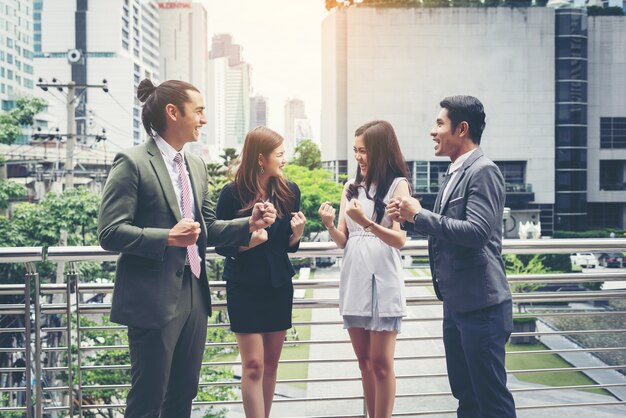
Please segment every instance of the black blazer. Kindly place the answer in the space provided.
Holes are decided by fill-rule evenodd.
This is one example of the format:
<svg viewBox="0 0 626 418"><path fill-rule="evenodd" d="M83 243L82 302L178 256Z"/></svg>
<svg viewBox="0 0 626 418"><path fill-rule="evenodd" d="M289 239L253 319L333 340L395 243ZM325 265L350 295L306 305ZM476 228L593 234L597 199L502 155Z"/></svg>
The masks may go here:
<svg viewBox="0 0 626 418"><path fill-rule="evenodd" d="M248 284L258 286L270 286L276 288L291 282L295 272L287 253L298 251L299 243L289 248L289 239L292 234L290 222L291 218L290 213L282 218L277 217L275 223L268 228L268 241L244 252L240 252L236 246L216 247L216 253L225 256L225 263L223 275L224 279L228 281ZM216 218L222 220L229 220L241 217L237 212L244 206L237 196L234 182L224 186L220 194L216 208ZM295 197L295 204L290 212L296 212L300 210L300 190L294 182L287 182Z"/></svg>

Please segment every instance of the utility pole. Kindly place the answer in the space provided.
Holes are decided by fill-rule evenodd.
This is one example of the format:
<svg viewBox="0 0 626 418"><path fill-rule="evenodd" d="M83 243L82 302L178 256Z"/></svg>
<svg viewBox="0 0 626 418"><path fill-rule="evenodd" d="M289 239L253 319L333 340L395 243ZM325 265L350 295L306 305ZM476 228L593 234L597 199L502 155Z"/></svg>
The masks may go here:
<svg viewBox="0 0 626 418"><path fill-rule="evenodd" d="M66 161L65 166L65 189L73 188L74 182L74 150L76 143L76 125L75 106L76 100L80 95L76 97L76 88L82 88L83 92L88 88L100 88L107 94L109 90L106 78L99 84L76 84L73 80L66 84L59 83L57 79L53 78L51 83L44 82L43 78L39 78L37 86L46 92L50 88L56 88L61 92L67 87L66 101L67 123Z"/></svg>
<svg viewBox="0 0 626 418"><path fill-rule="evenodd" d="M75 92L76 84L71 80L67 85L66 107L67 117L67 132L66 153L65 176L65 186L66 190L73 188L74 184L74 165L73 160L74 150L76 143L76 131L75 108L74 109L75 101Z"/></svg>

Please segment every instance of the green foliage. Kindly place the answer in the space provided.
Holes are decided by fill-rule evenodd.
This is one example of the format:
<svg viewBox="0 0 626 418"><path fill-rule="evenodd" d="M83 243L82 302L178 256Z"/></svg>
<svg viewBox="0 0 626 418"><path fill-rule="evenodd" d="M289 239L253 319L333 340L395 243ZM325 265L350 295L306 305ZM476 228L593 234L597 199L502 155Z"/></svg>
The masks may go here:
<svg viewBox="0 0 626 418"><path fill-rule="evenodd" d="M450 0L423 0L422 3L423 7L428 8L433 8L450 7L451 5Z"/></svg>
<svg viewBox="0 0 626 418"><path fill-rule="evenodd" d="M288 179L294 182L299 186L301 193L301 210L307 219L305 227L304 237L308 237L311 232L318 232L325 229L321 222L317 211L322 203L328 201L333 203L334 207L338 210L343 186L333 181L332 174L323 169L318 169L310 170L304 167L292 164L285 167L285 174Z"/></svg>
<svg viewBox="0 0 626 418"><path fill-rule="evenodd" d="M27 193L27 189L23 186L13 181L1 180L0 178L0 209L6 209L8 206L10 201L17 200L26 197Z"/></svg>
<svg viewBox="0 0 626 418"><path fill-rule="evenodd" d="M611 233L614 233L616 237L622 237L626 236L626 232L623 230L612 228L607 228L603 229L582 231L554 231L553 236L555 238L609 238Z"/></svg>
<svg viewBox="0 0 626 418"><path fill-rule="evenodd" d="M479 0L452 0L452 6L455 7L483 7L483 3Z"/></svg>
<svg viewBox="0 0 626 418"><path fill-rule="evenodd" d="M226 148L222 151L224 152L219 157L223 160L223 164L225 168L230 166L232 162L236 161L239 155L238 154L235 148Z"/></svg>
<svg viewBox="0 0 626 418"><path fill-rule="evenodd" d="M587 6L587 12L588 16L624 16L625 13L622 7L616 6L607 7L597 6Z"/></svg>
<svg viewBox="0 0 626 418"><path fill-rule="evenodd" d="M227 385L223 386L215 386L199 387L196 400L205 402L235 399L236 395L232 386ZM202 367L200 381L202 383L224 381L232 381L234 378L234 374L231 368L209 367ZM216 327L208 327L207 338L209 342L231 343L235 342L235 335L226 328ZM215 359L219 355L234 351L236 349L229 347L210 347L205 349L203 362L209 362ZM215 407L212 407L205 411L204 418L226 418L227 410ZM221 321L221 310L218 315L214 315L210 320L211 325Z"/></svg>
<svg viewBox="0 0 626 418"><path fill-rule="evenodd" d="M291 163L300 166L308 168L310 170L318 169L322 168L321 157L321 153L319 147L311 140L307 139L299 143L295 149L294 157Z"/></svg>
<svg viewBox="0 0 626 418"><path fill-rule="evenodd" d="M0 143L11 144L15 142L22 133L22 127L32 125L34 116L43 110L47 105L46 101L40 98L28 98L25 97L17 99L15 108L6 113L0 114Z"/></svg>
<svg viewBox="0 0 626 418"><path fill-rule="evenodd" d="M530 7L532 3L532 0L504 0L503 6L514 7L519 7L521 8Z"/></svg>
<svg viewBox="0 0 626 418"><path fill-rule="evenodd" d="M100 200L99 196L83 188L66 190L61 194L49 193L39 204L27 203L20 203L15 205L11 220L0 215L0 234L3 238L0 245L8 247L39 246L47 247L59 245L61 230L68 231L67 245L98 245L97 236L97 227L98 211ZM1 264L0 269L0 283L12 283L23 280L24 266L20 264ZM49 282L56 276L56 264L49 262L39 263L38 270L42 283ZM103 272L100 277L106 276Z"/></svg>

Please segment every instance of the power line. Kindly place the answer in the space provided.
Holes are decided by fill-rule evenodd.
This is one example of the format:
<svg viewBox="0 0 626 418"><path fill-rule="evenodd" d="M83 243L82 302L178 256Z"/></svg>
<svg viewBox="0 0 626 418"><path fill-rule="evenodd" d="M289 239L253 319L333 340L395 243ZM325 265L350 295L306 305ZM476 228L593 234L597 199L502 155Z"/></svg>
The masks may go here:
<svg viewBox="0 0 626 418"><path fill-rule="evenodd" d="M133 114L124 107L110 92L111 91L107 91L108 96L110 96L115 103L125 112L130 116L133 117Z"/></svg>

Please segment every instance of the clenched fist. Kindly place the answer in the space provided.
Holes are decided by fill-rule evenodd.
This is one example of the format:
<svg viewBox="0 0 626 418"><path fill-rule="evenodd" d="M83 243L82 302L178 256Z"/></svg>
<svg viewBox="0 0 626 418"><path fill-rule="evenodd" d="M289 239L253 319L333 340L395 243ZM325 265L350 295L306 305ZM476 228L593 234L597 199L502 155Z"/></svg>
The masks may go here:
<svg viewBox="0 0 626 418"><path fill-rule="evenodd" d="M169 232L167 245L170 246L186 247L190 245L194 245L197 241L201 231L199 223L189 218L182 218Z"/></svg>

